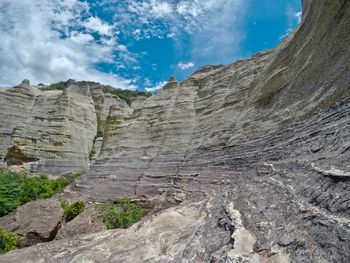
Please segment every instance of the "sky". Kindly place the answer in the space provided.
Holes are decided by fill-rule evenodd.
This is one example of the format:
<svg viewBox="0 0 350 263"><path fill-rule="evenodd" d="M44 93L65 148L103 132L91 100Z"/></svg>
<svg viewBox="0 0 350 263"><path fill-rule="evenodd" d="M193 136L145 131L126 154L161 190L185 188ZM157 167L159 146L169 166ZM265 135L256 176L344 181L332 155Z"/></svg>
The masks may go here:
<svg viewBox="0 0 350 263"><path fill-rule="evenodd" d="M43 83L47 84L70 79L94 81L124 89L158 91L172 75L181 81L203 65L212 64L229 64L238 59L249 57L257 52L275 47L284 37L299 25L301 17L301 0L118 0L0 0L0 87L13 86L28 78L33 84Z"/></svg>

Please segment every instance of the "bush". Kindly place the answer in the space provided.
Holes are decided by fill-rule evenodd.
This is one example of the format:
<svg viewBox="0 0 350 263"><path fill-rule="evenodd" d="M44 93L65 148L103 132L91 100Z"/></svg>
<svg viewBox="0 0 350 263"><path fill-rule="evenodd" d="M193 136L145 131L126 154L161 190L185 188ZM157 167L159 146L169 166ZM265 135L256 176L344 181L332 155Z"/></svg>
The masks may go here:
<svg viewBox="0 0 350 263"><path fill-rule="evenodd" d="M108 229L123 228L127 228L137 222L141 220L141 218L146 214L146 210L139 205L133 202L128 198L124 198L120 200L113 203L101 205L100 210L103 215L103 221Z"/></svg>
<svg viewBox="0 0 350 263"><path fill-rule="evenodd" d="M50 84L49 86L40 87L39 89L43 91L56 90L64 90L65 86L66 88L66 83L62 81L59 82Z"/></svg>
<svg viewBox="0 0 350 263"><path fill-rule="evenodd" d="M71 175L72 182L73 181L74 181L79 178L82 174L83 173L78 172Z"/></svg>
<svg viewBox="0 0 350 263"><path fill-rule="evenodd" d="M0 227L0 254L2 254L8 252L17 248L19 244L19 240L20 240L18 236L10 232L6 232L3 228Z"/></svg>
<svg viewBox="0 0 350 263"><path fill-rule="evenodd" d="M104 93L108 93L116 95L121 99L128 103L130 105L134 99L138 96L140 96L149 97L153 95L152 93L148 92L139 91L127 90L120 89L111 87L112 86L103 86L103 91ZM60 81L60 82L50 84L49 86L40 87L39 89L43 91L56 90L63 90L67 86L67 82ZM91 85L94 82L90 82Z"/></svg>
<svg viewBox="0 0 350 263"><path fill-rule="evenodd" d="M95 156L96 152L93 148L89 153L89 157L90 159Z"/></svg>
<svg viewBox="0 0 350 263"><path fill-rule="evenodd" d="M128 103L130 105L134 99L138 96L143 96L148 98L149 97L153 95L153 94L149 92L137 91L130 90L124 89L126 90L114 88L110 86L104 86L103 88L103 92L105 93L109 93L117 96L121 99Z"/></svg>
<svg viewBox="0 0 350 263"><path fill-rule="evenodd" d="M67 222L72 220L84 210L85 206L85 202L81 200L71 204L66 200L64 200L61 202L61 206L64 211L64 215L65 219Z"/></svg>
<svg viewBox="0 0 350 263"><path fill-rule="evenodd" d="M46 198L50 198L58 192L62 190L68 184L68 180L63 177L56 179L50 179L46 176L34 177L29 177L22 173L14 172L0 169L0 217L5 215L13 211L18 207L30 201L40 199Z"/></svg>

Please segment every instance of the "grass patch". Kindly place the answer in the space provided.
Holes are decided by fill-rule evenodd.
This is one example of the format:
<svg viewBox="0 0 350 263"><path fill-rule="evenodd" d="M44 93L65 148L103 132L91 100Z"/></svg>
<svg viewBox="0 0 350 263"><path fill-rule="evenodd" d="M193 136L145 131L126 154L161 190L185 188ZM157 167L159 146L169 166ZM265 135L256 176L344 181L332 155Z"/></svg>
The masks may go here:
<svg viewBox="0 0 350 263"><path fill-rule="evenodd" d="M5 231L4 229L0 227L0 254L6 253L12 250L13 250L17 249L19 245L20 239L16 234L9 232Z"/></svg>
<svg viewBox="0 0 350 263"><path fill-rule="evenodd" d="M80 200L71 204L66 200L64 200L61 202L61 206L64 211L64 215L65 219L67 222L72 220L84 210L85 206L85 202Z"/></svg>
<svg viewBox="0 0 350 263"><path fill-rule="evenodd" d="M0 217L8 214L13 211L18 207L28 202L33 200L49 198L51 197L68 185L69 181L65 178L61 177L57 179L50 179L46 176L34 177L29 177L22 173L10 171L4 169L0 169Z"/></svg>
<svg viewBox="0 0 350 263"><path fill-rule="evenodd" d="M103 221L108 229L123 228L127 228L137 222L141 220L141 218L145 215L146 211L143 207L133 202L132 202L130 198L124 198L113 203L104 204L99 207L100 212L103 214Z"/></svg>

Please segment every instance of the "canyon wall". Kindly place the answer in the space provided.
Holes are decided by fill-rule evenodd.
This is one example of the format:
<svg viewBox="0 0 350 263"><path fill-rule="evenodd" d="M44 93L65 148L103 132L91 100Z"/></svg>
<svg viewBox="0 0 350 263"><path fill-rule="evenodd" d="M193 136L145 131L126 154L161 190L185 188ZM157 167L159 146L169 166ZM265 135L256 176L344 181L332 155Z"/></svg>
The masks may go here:
<svg viewBox="0 0 350 263"><path fill-rule="evenodd" d="M204 66L181 83L172 78L160 92L147 99L137 99L129 106L114 99L102 99L104 95L91 87L80 88L70 87L62 93L57 92L41 93L23 83L18 87L0 92L2 113L19 104L17 114L0 115L2 119L8 118L6 125L0 127L2 139L1 154L9 157L9 149L14 146L32 162L46 158L38 149L49 147L40 142L37 147L23 138L42 138L42 136L24 136L26 130L51 132L51 126L41 127L33 117L37 111L42 118L52 115L51 111L42 112L34 106L40 102L52 106L67 102L66 96L72 99L64 109L75 107L74 113L60 126L78 128L80 132L69 132L73 139L58 159L81 160L82 167L88 163L88 155L98 128L103 135L101 152L84 175L54 199L87 200L90 206L128 196L148 206L150 212L141 222L125 230L114 230L91 233L91 214L87 212L73 220L72 226L61 226L66 238L11 252L0 257L0 262L101 262L347 262L350 255L350 117L350 0L309 0L303 2L303 18L298 28L271 51L265 51L227 66ZM86 229L72 229L80 222L86 222ZM63 109L57 105L55 112Z"/></svg>

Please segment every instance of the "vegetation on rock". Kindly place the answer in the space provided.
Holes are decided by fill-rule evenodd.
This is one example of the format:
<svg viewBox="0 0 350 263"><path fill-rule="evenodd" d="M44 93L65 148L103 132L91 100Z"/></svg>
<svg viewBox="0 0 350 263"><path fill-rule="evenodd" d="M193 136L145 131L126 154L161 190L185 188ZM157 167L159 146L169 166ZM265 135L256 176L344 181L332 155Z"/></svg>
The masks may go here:
<svg viewBox="0 0 350 263"><path fill-rule="evenodd" d="M43 91L54 90L63 90L66 86L66 82L62 81L59 82L50 84L49 86L40 87L39 89Z"/></svg>
<svg viewBox="0 0 350 263"><path fill-rule="evenodd" d="M63 200L61 203L61 206L64 211L64 215L65 219L67 222L72 220L84 210L85 206L85 202L81 200L73 203L71 205L67 200Z"/></svg>
<svg viewBox="0 0 350 263"><path fill-rule="evenodd" d="M8 252L17 248L19 244L20 239L19 238L16 234L9 232L5 231L4 229L0 227L0 254L2 254Z"/></svg>
<svg viewBox="0 0 350 263"><path fill-rule="evenodd" d="M120 89L111 87L112 86L103 86L103 92L105 93L109 93L118 96L118 97L126 102L130 105L134 99L138 96L140 96L149 97L153 95L152 93L148 92L139 91L127 90ZM39 89L43 91L56 90L62 90L66 87L68 82L59 81L61 82L54 83L47 86L40 87Z"/></svg>
<svg viewBox="0 0 350 263"><path fill-rule="evenodd" d="M108 86L104 86L103 88L103 92L105 93L109 93L117 96L121 99L128 103L130 105L135 98L139 96L149 97L153 95L152 93L148 92L137 91L129 90L118 89Z"/></svg>
<svg viewBox="0 0 350 263"><path fill-rule="evenodd" d="M95 156L96 152L93 148L89 153L89 158L91 158Z"/></svg>
<svg viewBox="0 0 350 263"><path fill-rule="evenodd" d="M82 175L83 174L78 172L76 173L72 173L74 174L70 175L68 179L70 179L70 181L74 181Z"/></svg>
<svg viewBox="0 0 350 263"><path fill-rule="evenodd" d="M0 169L0 216L3 216L13 211L18 207L30 201L40 199L46 198L50 198L65 187L69 183L67 179L63 177L56 179L50 179L46 176L34 177L28 177L26 174L17 172Z"/></svg>
<svg viewBox="0 0 350 263"><path fill-rule="evenodd" d="M108 229L123 228L127 228L137 222L141 220L141 218L145 215L146 211L143 207L133 202L132 202L130 198L124 198L113 203L106 204L100 205L100 210L103 215L103 221Z"/></svg>

